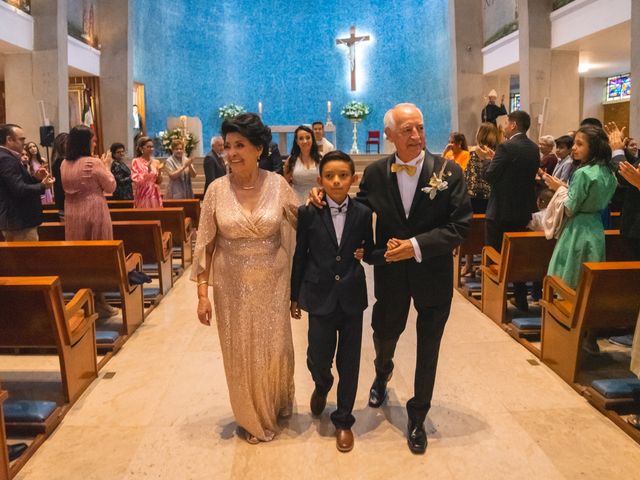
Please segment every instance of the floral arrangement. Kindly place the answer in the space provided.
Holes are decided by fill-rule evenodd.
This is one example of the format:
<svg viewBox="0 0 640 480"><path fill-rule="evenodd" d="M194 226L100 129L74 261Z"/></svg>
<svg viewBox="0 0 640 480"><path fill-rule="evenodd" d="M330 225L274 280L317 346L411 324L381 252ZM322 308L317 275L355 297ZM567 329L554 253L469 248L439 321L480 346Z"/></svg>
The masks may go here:
<svg viewBox="0 0 640 480"><path fill-rule="evenodd" d="M225 120L236 117L241 114L246 112L245 107L231 103L222 106L218 110L218 114L219 118Z"/></svg>
<svg viewBox="0 0 640 480"><path fill-rule="evenodd" d="M351 101L341 109L341 115L350 120L363 120L370 112L370 107L366 104L362 102L356 101Z"/></svg>
<svg viewBox="0 0 640 480"><path fill-rule="evenodd" d="M445 171L447 164L447 160L443 164L441 169L438 174L434 173L429 181L429 186L425 187L421 189L424 193L428 194L430 199L433 200L439 191L447 190L448 186L448 182L444 179L445 175ZM446 174L447 178L453 174L449 171Z"/></svg>
<svg viewBox="0 0 640 480"><path fill-rule="evenodd" d="M170 154L172 141L175 139L182 139L185 144L185 152L187 156L190 156L195 147L200 141L189 131L184 132L179 127L171 130L160 132L159 134L161 141L163 150Z"/></svg>

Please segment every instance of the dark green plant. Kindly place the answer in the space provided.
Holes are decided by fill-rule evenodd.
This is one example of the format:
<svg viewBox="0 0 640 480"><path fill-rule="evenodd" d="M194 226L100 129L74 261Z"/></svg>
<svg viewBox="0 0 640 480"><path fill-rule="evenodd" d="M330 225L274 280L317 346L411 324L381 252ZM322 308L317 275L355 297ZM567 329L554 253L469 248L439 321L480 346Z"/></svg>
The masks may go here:
<svg viewBox="0 0 640 480"><path fill-rule="evenodd" d="M507 24L500 29L488 39L485 41L484 46L489 45L506 36L518 30L518 22L519 21L515 20Z"/></svg>

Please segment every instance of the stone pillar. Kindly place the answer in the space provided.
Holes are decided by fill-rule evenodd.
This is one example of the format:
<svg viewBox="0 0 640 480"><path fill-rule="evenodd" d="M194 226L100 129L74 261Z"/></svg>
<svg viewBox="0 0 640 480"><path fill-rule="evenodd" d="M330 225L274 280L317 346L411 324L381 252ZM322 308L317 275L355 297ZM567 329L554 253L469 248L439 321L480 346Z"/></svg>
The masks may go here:
<svg viewBox="0 0 640 480"><path fill-rule="evenodd" d="M630 120L629 135L636 138L640 137L640 2L636 1L631 1L631 23L630 27L631 35L631 56L630 60L631 68L631 76L632 88L630 106Z"/></svg>
<svg viewBox="0 0 640 480"><path fill-rule="evenodd" d="M474 137L480 122L480 117L483 106L483 59L481 50L483 46L483 35L482 22L477 20L482 18L482 3L475 0L449 0L450 47L452 62L450 62L452 83L451 108L451 120L452 130L462 132L466 136L468 143L475 144Z"/></svg>
<svg viewBox="0 0 640 480"><path fill-rule="evenodd" d="M31 140L39 140L39 128L42 124L39 101L44 101L46 114L55 129L56 134L62 131L68 131L69 124L68 103L67 0L31 0L31 12L34 19L34 49L32 53L8 55L5 67L5 81L7 112L7 121L19 124L24 128L27 138Z"/></svg>
<svg viewBox="0 0 640 480"><path fill-rule="evenodd" d="M101 44L100 71L100 88L102 100L101 105L102 110L101 117L105 152L113 142L120 142L125 145L129 156L134 155L133 136L133 119L131 114L133 101L133 45L131 23L129 12L130 0L104 0L99 5L100 9L97 16L99 37Z"/></svg>
<svg viewBox="0 0 640 480"><path fill-rule="evenodd" d="M550 99L547 113L541 134L550 134L556 137L578 128L580 120L580 107L581 101L580 96L579 55L579 51L570 51L554 50L551 55Z"/></svg>
<svg viewBox="0 0 640 480"><path fill-rule="evenodd" d="M551 27L550 14L552 10L552 0L518 0L519 24L520 89L522 110L527 111L531 116L531 128L529 132L530 138L537 140L540 134L539 129L538 117L542 114L544 99L550 96L551 70Z"/></svg>

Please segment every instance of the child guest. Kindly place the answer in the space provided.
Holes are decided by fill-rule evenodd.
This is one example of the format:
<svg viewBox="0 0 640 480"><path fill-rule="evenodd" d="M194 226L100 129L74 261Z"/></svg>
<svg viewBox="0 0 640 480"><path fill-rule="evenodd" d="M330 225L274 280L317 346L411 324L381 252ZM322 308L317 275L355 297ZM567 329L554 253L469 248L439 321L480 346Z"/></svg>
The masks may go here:
<svg viewBox="0 0 640 480"><path fill-rule="evenodd" d="M368 208L348 197L348 190L356 179L354 161L342 151L334 151L326 154L320 161L318 183L325 189L328 208L319 209L312 205L298 207L297 243L293 263L291 283L291 316L300 319L302 309L309 313L307 364L316 386L310 401L311 413L320 416L326 405L327 395L333 384L331 365L335 354L339 378L337 396L337 409L330 415L336 430L336 446L339 451L348 453L353 447L354 440L351 428L356 419L352 414L357 389L361 348L363 310L368 306L365 273L359 259L363 257L369 263L384 263L382 251L373 252L372 213Z"/></svg>

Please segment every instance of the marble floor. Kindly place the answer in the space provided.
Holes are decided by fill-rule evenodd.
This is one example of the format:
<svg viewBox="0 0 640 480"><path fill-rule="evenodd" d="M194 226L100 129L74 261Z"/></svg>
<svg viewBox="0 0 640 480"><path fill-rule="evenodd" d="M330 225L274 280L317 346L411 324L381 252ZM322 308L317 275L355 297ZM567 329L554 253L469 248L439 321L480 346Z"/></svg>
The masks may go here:
<svg viewBox="0 0 640 480"><path fill-rule="evenodd" d="M369 323L370 309L366 311L363 357L356 410L355 449L348 455L337 452L327 409L321 420L311 418L308 403L313 385L305 364L306 320L292 321L296 355L296 407L283 432L272 442L251 446L235 434L236 427L229 403L216 330L199 325L195 315L196 293L186 273L117 355L101 370L100 377L72 408L59 427L18 474L17 480L96 479L300 479L355 478L378 479L406 478L461 479L571 479L634 478L640 469L640 447L468 302L456 293L442 348L433 407L427 420L430 443L425 456L413 456L405 442L406 413L403 406L411 394L415 354L415 314L398 345L394 378L390 383L390 401L379 411L367 407L366 398L373 375L373 348ZM329 406L335 406L335 387L329 397Z"/></svg>

